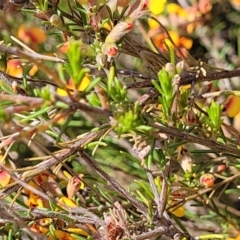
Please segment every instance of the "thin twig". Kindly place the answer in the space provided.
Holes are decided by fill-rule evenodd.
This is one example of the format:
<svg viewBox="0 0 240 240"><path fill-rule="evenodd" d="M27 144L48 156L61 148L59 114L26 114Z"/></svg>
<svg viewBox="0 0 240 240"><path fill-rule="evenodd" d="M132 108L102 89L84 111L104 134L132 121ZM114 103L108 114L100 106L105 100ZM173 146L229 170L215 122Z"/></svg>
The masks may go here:
<svg viewBox="0 0 240 240"><path fill-rule="evenodd" d="M144 233L135 237L135 240L143 240L148 239L154 237L156 238L157 237L164 234L167 230L167 229L163 227L160 227L158 228L146 233Z"/></svg>
<svg viewBox="0 0 240 240"><path fill-rule="evenodd" d="M226 70L214 72L208 72L206 76L201 75L197 77L196 76L195 74L191 74L187 72L184 72L184 75L180 76L180 81L179 85L182 86L194 83L195 84L202 82L208 81L210 82L216 80L226 79L227 78L240 77L240 69L235 69L233 70ZM143 88L152 87L153 85L151 81L152 80L157 80L155 79L150 78L140 82L134 82L126 85L128 89L133 88Z"/></svg>
<svg viewBox="0 0 240 240"><path fill-rule="evenodd" d="M160 201L158 205L159 206L158 211L159 217L162 218L164 211L166 208L168 192L168 188L169 186L168 181L171 165L171 160L169 160L165 165L165 167L163 175L162 183L162 187L159 200Z"/></svg>
<svg viewBox="0 0 240 240"><path fill-rule="evenodd" d="M30 52L22 51L15 47L11 47L4 44L0 44L0 52L5 53L11 54L14 55L25 58L26 57L31 59L40 60L51 61L59 63L64 63L66 62L62 59L55 57L39 54L35 52Z"/></svg>
<svg viewBox="0 0 240 240"><path fill-rule="evenodd" d="M199 190L197 193L185 198L186 199L183 199L173 204L169 207L168 206L167 210L172 209L177 206L181 205L188 201L195 199L199 198L198 197L203 195L213 190L214 189L216 189L226 184L227 183L228 183L239 177L240 177L240 173L238 173L232 176L227 178L221 182L216 184L209 188Z"/></svg>
<svg viewBox="0 0 240 240"><path fill-rule="evenodd" d="M2 80L6 83L11 86L14 82L18 82L22 83L23 82L23 78L19 78L11 76L7 74L0 70L0 79ZM46 85L47 84L54 86L58 86L57 85L51 82L43 80L29 78L27 77L26 81L34 83L34 85L41 87Z"/></svg>
<svg viewBox="0 0 240 240"><path fill-rule="evenodd" d="M104 221L98 218L97 219L95 218L83 216L78 216L75 211L75 214L70 212L66 213L64 213L55 211L51 211L42 209L36 208L31 209L31 212L29 212L29 216L25 214L21 215L18 213L22 212L26 213L29 209L25 208L24 207L20 205L14 204L15 205L11 206L11 210L15 212L22 220L29 220L45 218L56 218L64 220L62 221L66 221L69 223L73 222L74 223L86 223L98 225L105 225ZM3 200L0 200L0 208L4 209L9 208L9 206L7 202Z"/></svg>
<svg viewBox="0 0 240 240"><path fill-rule="evenodd" d="M80 155L82 159L96 171L103 179L117 191L120 193L129 201L142 213L146 216L147 216L147 209L143 204L138 201L127 192L115 179L111 177L100 168L97 163L92 160L87 154L83 152L79 152Z"/></svg>
<svg viewBox="0 0 240 240"><path fill-rule="evenodd" d="M199 77L195 77L197 76L193 74L187 74L186 76L182 76L180 80L180 85L187 85L192 83L193 81L196 85L196 83L207 81L211 81L223 79L229 78L238 77L240 76L240 69L235 69L233 70L226 70L215 72L208 72L206 76L200 75Z"/></svg>
<svg viewBox="0 0 240 240"><path fill-rule="evenodd" d="M40 70L41 69L56 85L65 89L65 84L62 82L57 73L50 68L45 65L41 63L42 57L44 55L32 53L22 51L15 47L10 47L4 44L0 44L0 52L15 55L19 57L27 59L32 63L36 64ZM65 63L65 61L61 59L53 57L48 57L47 55L47 60L45 57L45 60L54 61L56 62ZM70 90L66 89L67 92L70 92L68 91Z"/></svg>
<svg viewBox="0 0 240 240"><path fill-rule="evenodd" d="M161 125L157 123L150 123L151 126L157 129L162 133L179 138L179 139L184 140L190 143L197 143L204 146L208 147L217 151L220 153L227 153L234 154L238 156L240 155L240 150L237 148L227 144L223 144L225 145L216 142L210 139L204 138L185 132L184 132L172 127L166 127Z"/></svg>
<svg viewBox="0 0 240 240"><path fill-rule="evenodd" d="M79 150L81 148L87 144L95 138L100 134L103 132L101 131L97 132L91 132L79 140L77 141L68 148L64 149L58 153L53 156L55 157L49 157L49 159L39 163L39 164L35 165L35 168L30 170L26 170L25 172L20 175L19 179L23 180L28 182L29 181L35 176L39 174L44 171L49 169L55 165L62 162L67 158L77 153ZM2 199L18 189L21 185L17 182L13 182L6 186L0 193L0 199Z"/></svg>

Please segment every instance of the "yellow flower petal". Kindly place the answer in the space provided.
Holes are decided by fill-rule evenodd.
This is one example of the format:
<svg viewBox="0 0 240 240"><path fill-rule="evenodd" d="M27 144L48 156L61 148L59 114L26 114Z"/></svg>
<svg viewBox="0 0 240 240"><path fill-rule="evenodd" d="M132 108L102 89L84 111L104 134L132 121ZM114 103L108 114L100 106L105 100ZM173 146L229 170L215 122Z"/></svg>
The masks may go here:
<svg viewBox="0 0 240 240"><path fill-rule="evenodd" d="M72 237L69 233L59 230L55 230L54 233L55 236L49 235L49 239L52 240L58 239L59 240L74 240L77 238Z"/></svg>
<svg viewBox="0 0 240 240"><path fill-rule="evenodd" d="M182 206L178 208L172 212L176 217L183 217L185 213L185 210L183 206Z"/></svg>
<svg viewBox="0 0 240 240"><path fill-rule="evenodd" d="M58 87L56 91L58 95L63 96L68 96L67 92L66 91L66 90L59 88Z"/></svg>
<svg viewBox="0 0 240 240"><path fill-rule="evenodd" d="M38 69L37 65L35 65L30 69L29 74L30 76L34 76L38 70Z"/></svg>
<svg viewBox="0 0 240 240"><path fill-rule="evenodd" d="M229 117L233 117L237 115L239 113L240 109L240 97L238 96L230 96L227 100L227 102L225 106L226 106L226 110L227 114Z"/></svg>
<svg viewBox="0 0 240 240"><path fill-rule="evenodd" d="M181 37L180 40L181 45L185 48L188 49L190 49L191 48L193 43L192 39L184 37Z"/></svg>
<svg viewBox="0 0 240 240"><path fill-rule="evenodd" d="M112 29L112 25L106 22L105 22L102 27L108 30L109 31L113 30Z"/></svg>
<svg viewBox="0 0 240 240"><path fill-rule="evenodd" d="M160 0L162 1L156 0L148 0L147 3L149 9L153 14L157 15L163 12L165 7L166 0Z"/></svg>
<svg viewBox="0 0 240 240"><path fill-rule="evenodd" d="M148 24L150 29L154 29L159 27L160 26L158 22L151 18L148 18Z"/></svg>
<svg viewBox="0 0 240 240"><path fill-rule="evenodd" d="M78 91L84 91L89 85L91 81L91 76L88 74L86 74L83 78L79 86L78 87ZM75 88L74 82L73 82L72 78L70 78L66 87L70 90L74 90ZM58 88L57 88L56 92L61 96L66 96L68 95L66 91L66 90Z"/></svg>
<svg viewBox="0 0 240 240"><path fill-rule="evenodd" d="M59 201L60 205L62 202L63 204L68 206L71 207L77 207L77 204L72 200L64 196L60 198Z"/></svg>
<svg viewBox="0 0 240 240"><path fill-rule="evenodd" d="M79 91L83 91L89 86L90 82L90 75L88 74L86 74L82 80L78 88Z"/></svg>
<svg viewBox="0 0 240 240"><path fill-rule="evenodd" d="M88 233L82 229L80 228L67 228L67 231L73 233L85 236L87 236L88 238L89 234L90 233Z"/></svg>
<svg viewBox="0 0 240 240"><path fill-rule="evenodd" d="M179 35L175 32L174 31L170 31L168 32L173 42L177 45L179 45L180 39Z"/></svg>
<svg viewBox="0 0 240 240"><path fill-rule="evenodd" d="M186 18L188 16L187 11L182 8L182 7L177 4L173 3L169 3L171 4L168 4L167 9L168 13L171 13L169 14L173 13L178 15L184 18Z"/></svg>

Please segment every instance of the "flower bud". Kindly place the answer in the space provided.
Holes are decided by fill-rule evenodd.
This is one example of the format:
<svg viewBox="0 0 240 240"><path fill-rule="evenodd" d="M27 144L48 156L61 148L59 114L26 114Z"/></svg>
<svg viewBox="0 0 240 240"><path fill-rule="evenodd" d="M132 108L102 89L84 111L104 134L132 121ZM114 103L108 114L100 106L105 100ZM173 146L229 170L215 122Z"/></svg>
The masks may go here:
<svg viewBox="0 0 240 240"><path fill-rule="evenodd" d="M177 63L176 66L176 70L179 75L183 72L185 65L184 61L181 61Z"/></svg>
<svg viewBox="0 0 240 240"><path fill-rule="evenodd" d="M98 53L96 56L96 61L99 67L101 68L105 66L106 62L107 59L105 54L103 53Z"/></svg>
<svg viewBox="0 0 240 240"><path fill-rule="evenodd" d="M212 173L221 173L225 171L226 169L226 165L222 164L221 165L213 166L210 170L209 172Z"/></svg>
<svg viewBox="0 0 240 240"><path fill-rule="evenodd" d="M149 12L145 9L147 9L147 5L146 0L141 0L143 1L135 1L129 9L128 14L129 18L133 21L134 21L147 14Z"/></svg>
<svg viewBox="0 0 240 240"><path fill-rule="evenodd" d="M176 70L175 65L171 63L166 63L165 68L166 72L167 72L172 75L174 75Z"/></svg>
<svg viewBox="0 0 240 240"><path fill-rule="evenodd" d="M101 49L103 54L107 55L107 61L110 62L111 58L115 57L117 55L118 51L118 49L115 43L110 42L106 42L102 45L102 49Z"/></svg>
<svg viewBox="0 0 240 240"><path fill-rule="evenodd" d="M60 16L56 15L58 14L53 14L50 19L51 20L49 20L52 25L57 28L64 31L66 30L66 28L63 24L62 20L61 20Z"/></svg>
<svg viewBox="0 0 240 240"><path fill-rule="evenodd" d="M118 41L125 35L129 32L130 32L134 25L132 22L121 22L117 24L111 31L106 38L105 42L108 43L106 42L116 43Z"/></svg>
<svg viewBox="0 0 240 240"><path fill-rule="evenodd" d="M207 187L205 188L212 187L214 185L215 177L214 178L213 174L209 173L206 173L204 174L200 177L199 182L202 186Z"/></svg>

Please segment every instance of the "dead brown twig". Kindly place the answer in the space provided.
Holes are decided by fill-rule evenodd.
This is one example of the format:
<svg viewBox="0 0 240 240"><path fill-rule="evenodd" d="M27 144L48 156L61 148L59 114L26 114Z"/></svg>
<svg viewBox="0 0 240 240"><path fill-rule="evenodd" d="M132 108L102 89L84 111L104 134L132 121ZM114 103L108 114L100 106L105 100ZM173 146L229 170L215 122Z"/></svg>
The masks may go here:
<svg viewBox="0 0 240 240"><path fill-rule="evenodd" d="M136 207L137 210L147 217L148 217L148 213L147 209L142 203L137 200L122 187L115 179L111 177L99 167L97 163L90 158L85 152L79 150L79 154L82 159L97 172L97 174L101 176L105 181L119 193L127 199L132 205ZM146 239L146 237L160 235L164 234L172 238L176 239L180 239L179 236L184 235L177 229L175 227L171 222L171 221L164 216L161 217L157 214L155 221L157 222L157 226L161 229L157 228L154 230L139 236L134 239Z"/></svg>
<svg viewBox="0 0 240 240"><path fill-rule="evenodd" d="M31 167L29 171L26 167L26 171L24 173L20 174L19 179L27 182L29 181L35 176L46 170L51 168L53 166L62 162L69 157L77 153L79 150L81 148L87 144L102 133L102 131L98 131L100 132L91 132L87 134L82 138L77 141L68 148L66 148L62 150L58 153L53 156L55 157L49 157L49 159L39 163L34 166L34 168ZM2 189L0 193L0 199L4 198L21 187L21 182L16 181L12 183L11 183Z"/></svg>

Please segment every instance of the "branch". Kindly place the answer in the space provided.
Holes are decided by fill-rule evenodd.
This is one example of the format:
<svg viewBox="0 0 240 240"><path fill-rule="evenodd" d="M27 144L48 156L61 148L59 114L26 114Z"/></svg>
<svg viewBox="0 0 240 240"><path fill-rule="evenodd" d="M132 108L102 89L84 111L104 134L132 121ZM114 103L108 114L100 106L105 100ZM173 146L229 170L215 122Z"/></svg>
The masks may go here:
<svg viewBox="0 0 240 240"><path fill-rule="evenodd" d="M63 88L65 87L65 85L61 80L59 77L58 73L54 71L50 68L43 64L41 60L45 60L63 63L65 63L65 61L59 58L42 55L37 53L33 53L22 51L15 47L11 47L7 46L4 44L0 44L0 52L2 53L6 53L18 56L18 57L27 59L28 60L38 66L38 68L46 74L54 83L56 85Z"/></svg>
<svg viewBox="0 0 240 240"><path fill-rule="evenodd" d="M95 219L90 217L83 216L79 216L74 214L70 214L69 212L66 213L53 211L45 210L37 208L31 209L31 211L28 209L16 204L15 203L12 207L11 205L11 211L15 212L22 220L29 220L45 218L56 218L61 219L69 223L86 223L98 225L105 225L105 222L100 219L95 217ZM10 207L5 201L1 200L0 201L0 209L5 209ZM29 215L25 214L29 211ZM24 215L20 213L23 211Z"/></svg>
<svg viewBox="0 0 240 240"><path fill-rule="evenodd" d="M97 163L94 162L87 154L83 152L79 152L80 155L82 159L96 171L104 180L118 192L120 193L130 202L142 213L146 216L147 216L148 212L146 207L140 202L138 201L129 194L115 179L111 177L100 168Z"/></svg>
<svg viewBox="0 0 240 240"><path fill-rule="evenodd" d="M7 74L0 70L0 79L2 80L9 85L10 85L11 87L14 82L18 82L22 83L23 82L23 78L19 78L11 76ZM27 78L28 83L29 82L33 82L34 84L35 85L41 87L46 85L47 84L54 85L52 86L57 86L57 85L53 83L48 81L35 79Z"/></svg>
<svg viewBox="0 0 240 240"><path fill-rule="evenodd" d="M0 44L0 52L5 53L6 53L18 56L23 58L39 60L43 60L56 62L61 63L65 63L65 61L59 58L45 55L40 54L36 53L22 51L15 47L10 47L4 44Z"/></svg>
<svg viewBox="0 0 240 240"><path fill-rule="evenodd" d="M99 131L97 132L90 132L87 134L82 138L70 146L66 149L64 149L59 153L58 153L46 160L34 166L34 170L31 166L28 171L27 167L25 172L20 175L20 180L23 180L27 182L31 180L32 178L33 177L39 174L44 171L49 169L55 165L60 163L62 162L69 157L77 153L79 150L81 148L87 144L95 138L103 133L103 131ZM21 182L13 182L8 185L1 191L0 192L0 199L7 197L7 196L21 187Z"/></svg>
<svg viewBox="0 0 240 240"><path fill-rule="evenodd" d="M195 74L191 74L186 71L186 72L181 76L179 85L181 86L191 84L193 83L196 84L200 82L209 81L221 80L222 79L237 77L240 77L240 69L236 69L234 70L226 70L214 72L208 72L206 76L201 75L197 77L196 76ZM150 78L145 78L145 80L140 82L134 82L126 85L128 89L135 88L142 88L153 87L152 80L158 80L148 77Z"/></svg>
<svg viewBox="0 0 240 240"><path fill-rule="evenodd" d="M234 70L226 70L215 72L208 72L206 76L201 75L197 77L193 74L187 74L186 76L182 76L180 80L180 85L187 85L192 83L193 81L196 85L196 83L207 81L210 81L219 80L227 78L239 77L240 75L240 69L236 69Z"/></svg>
<svg viewBox="0 0 240 240"><path fill-rule="evenodd" d="M87 154L82 151L79 151L79 154L82 159L97 172L97 174L101 176L110 186L123 196L134 206L142 213L147 217L148 217L148 209L142 203L137 200L122 187L115 179L111 177L99 167L97 163L92 160ZM157 215L154 220L158 226L159 228L156 229L152 232L147 234L159 235L163 234L163 229L165 235L170 237L172 238L176 235L181 235L180 231L164 216L160 219ZM136 239L147 239L143 237L147 235L143 235Z"/></svg>
<svg viewBox="0 0 240 240"><path fill-rule="evenodd" d="M171 127L167 127L163 126L158 123L150 123L150 127L151 126L157 129L162 133L179 138L179 139L184 140L190 143L196 143L207 147L215 150L219 152L220 153L225 153L234 154L238 156L240 155L240 150L237 148L230 145L224 144L225 145L216 142L210 139L204 138L199 137L186 132L183 132L175 128Z"/></svg>

